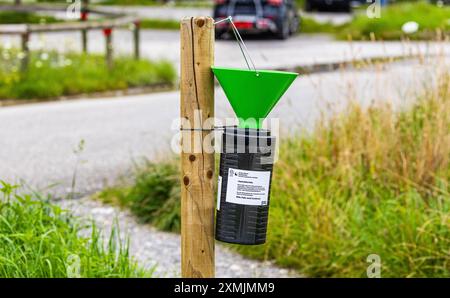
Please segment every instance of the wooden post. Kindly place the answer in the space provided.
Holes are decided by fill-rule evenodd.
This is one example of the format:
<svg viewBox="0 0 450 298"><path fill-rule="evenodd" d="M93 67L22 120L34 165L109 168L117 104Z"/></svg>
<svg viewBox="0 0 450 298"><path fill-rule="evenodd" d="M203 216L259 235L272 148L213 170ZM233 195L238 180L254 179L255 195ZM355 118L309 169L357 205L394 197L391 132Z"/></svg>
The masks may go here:
<svg viewBox="0 0 450 298"><path fill-rule="evenodd" d="M139 60L140 58L140 21L135 21L137 22L134 22L133 34L134 38L134 55L136 60Z"/></svg>
<svg viewBox="0 0 450 298"><path fill-rule="evenodd" d="M110 70L113 66L113 51L112 32L112 28L106 28L103 30L105 37L105 49L106 63L109 69L110 67Z"/></svg>
<svg viewBox="0 0 450 298"><path fill-rule="evenodd" d="M206 278L215 276L214 229L214 173L215 165L214 152L204 152L203 142L212 131L214 127L213 121L204 122L207 118L214 117L214 81L211 69L214 59L214 30L213 19L208 17L194 17L181 20L181 80L180 84L181 94L181 118L186 119L182 125L182 148L188 143L191 150L184 148L181 154L181 241L182 271L182 277ZM195 142L200 142L198 151L192 152ZM195 117L196 111L199 117Z"/></svg>
<svg viewBox="0 0 450 298"><path fill-rule="evenodd" d="M21 71L26 71L28 67L30 59L30 53L29 44L30 34L27 30L27 32L22 34L21 37L21 45L23 56L22 60L21 61Z"/></svg>
<svg viewBox="0 0 450 298"><path fill-rule="evenodd" d="M88 18L89 9L88 8L89 0L82 0L81 5L81 12L80 18L82 22L86 22ZM81 30L82 40L82 49L83 53L87 53L88 51L88 33L87 29L83 29Z"/></svg>

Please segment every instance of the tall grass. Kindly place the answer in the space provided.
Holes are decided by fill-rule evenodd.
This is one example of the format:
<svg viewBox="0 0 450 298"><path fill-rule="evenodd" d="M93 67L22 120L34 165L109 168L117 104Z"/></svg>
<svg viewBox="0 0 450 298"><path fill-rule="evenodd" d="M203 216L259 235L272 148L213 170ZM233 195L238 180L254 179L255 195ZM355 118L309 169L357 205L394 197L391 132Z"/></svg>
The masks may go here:
<svg viewBox="0 0 450 298"><path fill-rule="evenodd" d="M254 248L236 247L241 252L252 257L275 259L279 264L295 267L312 276L364 276L367 265L365 259L370 253L379 254L382 262L382 275L387 277L450 276L450 114L450 79L448 75L442 79L439 89L428 92L411 110L396 114L389 105L374 107L364 110L353 104L347 112L319 125L313 133L307 137L294 138L282 144L280 160L275 169L270 215L268 241L266 245Z"/></svg>
<svg viewBox="0 0 450 298"><path fill-rule="evenodd" d="M94 225L87 225L75 218L69 213L45 199L35 195L18 195L14 187L1 181L0 188L0 277L5 278L16 277L37 277L44 278L67 277L137 277L150 276L150 273L140 269L134 261L129 257L128 244L120 241L117 228L113 230L109 238L108 243L104 243L101 233ZM80 235L90 232L89 237Z"/></svg>
<svg viewBox="0 0 450 298"><path fill-rule="evenodd" d="M365 259L372 253L381 257L381 274L385 277L450 277L450 75L441 77L438 87L430 90L410 107L401 111L396 111L388 104L380 104L364 109L359 104L350 104L344 113L319 121L312 132L284 140L280 149L280 157L273 176L267 244L258 246L232 246L243 254L254 258L275 260L280 265L296 268L308 276L325 277L365 277L368 264ZM114 190L130 204L142 208L148 203L155 221L179 220L179 203L178 190L178 168L162 163L139 173L136 184L124 191L119 188ZM158 213L157 205L166 207L164 213ZM167 212L167 202L171 202L172 212ZM106 190L103 194L103 200L111 196ZM143 180L149 179L152 183L142 184Z"/></svg>

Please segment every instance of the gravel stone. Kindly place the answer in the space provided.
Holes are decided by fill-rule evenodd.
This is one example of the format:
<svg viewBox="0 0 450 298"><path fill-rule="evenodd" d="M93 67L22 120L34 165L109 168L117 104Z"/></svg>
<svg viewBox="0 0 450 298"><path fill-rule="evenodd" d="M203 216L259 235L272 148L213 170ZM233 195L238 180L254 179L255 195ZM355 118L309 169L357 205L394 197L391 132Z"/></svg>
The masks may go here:
<svg viewBox="0 0 450 298"><path fill-rule="evenodd" d="M155 268L155 277L180 277L181 258L180 256L181 240L179 234L160 231L150 225L138 223L137 219L129 211L105 204L89 197L85 197L81 199L66 200L61 200L57 202L61 207L72 211L78 217L94 221L98 227L102 229L104 237L107 237L115 223L118 224L122 240L130 239L130 254L138 263L141 266L148 269ZM262 262L255 260L248 259L230 250L219 243L216 243L216 277L228 278L285 277L300 277L299 272L278 267L271 262L266 261Z"/></svg>

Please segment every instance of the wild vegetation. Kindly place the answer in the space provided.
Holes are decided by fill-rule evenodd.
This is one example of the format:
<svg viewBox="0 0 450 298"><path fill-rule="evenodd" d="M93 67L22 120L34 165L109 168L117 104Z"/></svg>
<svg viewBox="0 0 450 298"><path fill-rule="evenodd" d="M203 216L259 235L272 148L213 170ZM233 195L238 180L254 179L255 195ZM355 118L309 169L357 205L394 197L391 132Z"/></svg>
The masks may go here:
<svg viewBox="0 0 450 298"><path fill-rule="evenodd" d="M171 63L164 61L155 62L146 60L136 60L131 57L117 57L114 61L112 69L108 69L104 56L96 54L78 54L74 53L62 54L55 52L36 51L31 53L29 65L26 70L21 71L21 60L24 54L14 49L2 48L0 52L0 99L46 99L88 93L116 90L121 90L133 87L142 87L157 84L173 84L176 78L176 72Z"/></svg>
<svg viewBox="0 0 450 298"><path fill-rule="evenodd" d="M390 5L381 9L379 18L369 18L364 11L360 11L350 22L340 25L334 25L330 23L318 23L312 19L305 17L301 26L301 32L308 33L330 33L335 35L339 39L345 40L349 39L356 40L370 40L374 38L378 40L397 40L405 38L416 40L431 40L437 37L444 38L450 34L450 7L439 7L421 0L416 3L404 2ZM402 31L402 26L408 22L415 22L419 25L417 31L413 33L406 33Z"/></svg>
<svg viewBox="0 0 450 298"><path fill-rule="evenodd" d="M381 104L365 109L352 102L346 111L331 118L321 120L310 133L284 140L280 150L280 157L275 169L272 186L268 237L266 245L255 246L232 246L243 254L254 258L275 260L280 265L296 268L308 276L365 277L367 265L366 259L369 254L378 254L382 262L382 277L450 277L450 132L450 76L441 77L439 86L422 95L412 107L397 112L388 104ZM110 188L99 194L100 199L130 207L143 221L154 223L162 229L179 230L179 170L173 161L156 164L148 164L138 170L135 183L131 186Z"/></svg>
<svg viewBox="0 0 450 298"><path fill-rule="evenodd" d="M118 228L112 231L106 244L100 230L93 224L84 222L52 203L48 198L44 198L36 194L19 194L17 188L0 180L0 278L38 278L93 277L140 277L151 276L151 272L139 268L129 255L128 243L120 240Z"/></svg>
<svg viewBox="0 0 450 298"><path fill-rule="evenodd" d="M0 24L19 24L24 23L31 24L54 23L59 21L59 20L53 17L49 16L43 16L32 13L22 12L3 11L5 12L0 12Z"/></svg>
<svg viewBox="0 0 450 298"><path fill-rule="evenodd" d="M179 21L171 20L149 19L143 19L140 24L142 29L151 29L172 30L179 30L180 28L180 23Z"/></svg>

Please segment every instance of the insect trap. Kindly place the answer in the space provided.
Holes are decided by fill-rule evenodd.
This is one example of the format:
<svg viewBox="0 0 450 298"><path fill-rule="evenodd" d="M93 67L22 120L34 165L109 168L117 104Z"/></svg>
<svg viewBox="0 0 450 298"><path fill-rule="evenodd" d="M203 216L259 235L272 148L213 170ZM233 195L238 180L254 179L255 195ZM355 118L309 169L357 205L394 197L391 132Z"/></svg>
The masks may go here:
<svg viewBox="0 0 450 298"><path fill-rule="evenodd" d="M253 245L265 243L266 238L269 208L271 183L274 160L276 138L271 135L271 131L262 128L262 122L267 116L299 74L288 72L257 70L249 54L248 50L230 16L229 17L218 22L229 21L247 65L248 69L242 69L219 67L211 67L214 73L239 120L239 126L224 127L218 184L217 212L216 221L216 239L223 242Z"/></svg>

